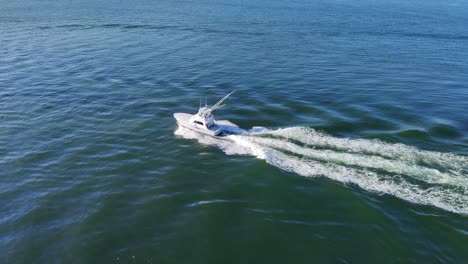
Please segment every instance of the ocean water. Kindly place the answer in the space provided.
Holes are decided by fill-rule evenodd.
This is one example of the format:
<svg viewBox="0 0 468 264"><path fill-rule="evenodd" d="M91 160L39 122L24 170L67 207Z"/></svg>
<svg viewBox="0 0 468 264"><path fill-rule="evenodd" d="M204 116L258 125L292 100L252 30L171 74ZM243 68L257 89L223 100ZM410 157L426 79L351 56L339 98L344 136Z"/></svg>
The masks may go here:
<svg viewBox="0 0 468 264"><path fill-rule="evenodd" d="M0 1L0 263L468 263L468 26L468 5L467 1L337 0L168 1L52 1ZM209 138L178 127L172 115L176 112L196 113L200 98L206 97L209 105L234 89L238 90L215 115L244 127L262 126L269 130L259 134L230 136L228 140Z"/></svg>

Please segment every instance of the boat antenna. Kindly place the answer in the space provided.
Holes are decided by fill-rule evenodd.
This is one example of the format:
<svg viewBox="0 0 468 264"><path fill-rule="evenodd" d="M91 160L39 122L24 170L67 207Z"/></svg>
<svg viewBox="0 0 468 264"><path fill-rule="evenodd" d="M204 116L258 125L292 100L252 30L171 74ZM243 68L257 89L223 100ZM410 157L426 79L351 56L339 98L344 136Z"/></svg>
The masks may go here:
<svg viewBox="0 0 468 264"><path fill-rule="evenodd" d="M222 106L224 101L238 89L236 89L234 90L230 93L217 102L216 104L211 107L211 111L213 111L221 107Z"/></svg>
<svg viewBox="0 0 468 264"><path fill-rule="evenodd" d="M202 99L200 97L199 104L199 108L201 108L201 101Z"/></svg>
<svg viewBox="0 0 468 264"><path fill-rule="evenodd" d="M205 107L209 106L207 104L207 99L205 95Z"/></svg>

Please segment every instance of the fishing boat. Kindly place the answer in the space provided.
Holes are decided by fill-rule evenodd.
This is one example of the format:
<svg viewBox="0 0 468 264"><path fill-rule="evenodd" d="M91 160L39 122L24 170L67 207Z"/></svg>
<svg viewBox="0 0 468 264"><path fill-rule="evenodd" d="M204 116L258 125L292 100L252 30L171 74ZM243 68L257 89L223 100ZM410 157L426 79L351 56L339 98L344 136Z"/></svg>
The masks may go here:
<svg viewBox="0 0 468 264"><path fill-rule="evenodd" d="M214 120L213 112L223 106L224 101L237 90L235 90L230 93L224 97L211 107L208 107L206 103L204 107L200 106L196 114L178 113L174 113L173 115L180 127L181 126L197 132L214 137L224 137L229 135L246 133L247 131L238 127L238 126L226 120Z"/></svg>

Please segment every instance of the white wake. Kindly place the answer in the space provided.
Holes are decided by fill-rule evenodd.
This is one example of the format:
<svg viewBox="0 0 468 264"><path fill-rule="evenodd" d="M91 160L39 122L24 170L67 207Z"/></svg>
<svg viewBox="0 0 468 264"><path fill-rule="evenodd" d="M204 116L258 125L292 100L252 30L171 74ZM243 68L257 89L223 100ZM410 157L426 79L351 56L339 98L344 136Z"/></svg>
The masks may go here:
<svg viewBox="0 0 468 264"><path fill-rule="evenodd" d="M174 134L190 139L196 139L201 143L217 146L229 155L251 155L264 160L270 164L286 171L309 177L323 176L340 182L354 184L366 190L383 194L389 194L411 202L435 206L456 213L468 215L468 157L455 154L425 151L402 144L390 144L375 140L339 138L320 133L310 128L300 127L292 127L248 135L232 135L225 139L219 139L205 136L184 128L178 128Z"/></svg>

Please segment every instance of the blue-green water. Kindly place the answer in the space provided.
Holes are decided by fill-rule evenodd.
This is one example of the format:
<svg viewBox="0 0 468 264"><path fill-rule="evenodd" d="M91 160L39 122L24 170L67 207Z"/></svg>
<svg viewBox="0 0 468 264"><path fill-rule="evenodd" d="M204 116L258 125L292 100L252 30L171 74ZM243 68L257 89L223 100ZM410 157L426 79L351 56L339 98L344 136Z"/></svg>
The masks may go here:
<svg viewBox="0 0 468 264"><path fill-rule="evenodd" d="M28 1L0 1L0 263L468 263L468 4L464 1L337 1L265 1ZM234 89L239 89L217 114L217 118L229 120L244 128L263 126L271 131L257 136L234 136L232 142L203 137L177 128L173 112L196 112L200 97L207 96L210 104Z"/></svg>

